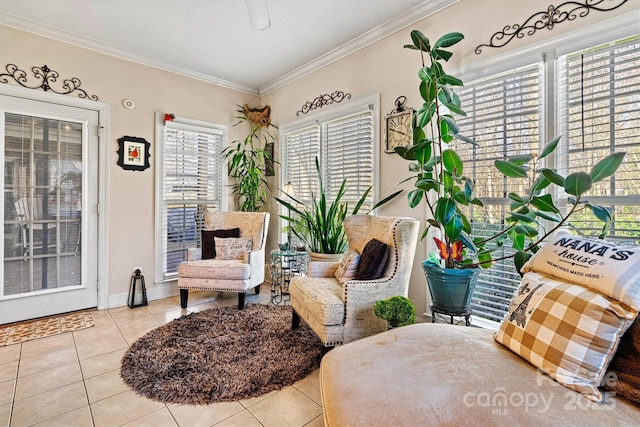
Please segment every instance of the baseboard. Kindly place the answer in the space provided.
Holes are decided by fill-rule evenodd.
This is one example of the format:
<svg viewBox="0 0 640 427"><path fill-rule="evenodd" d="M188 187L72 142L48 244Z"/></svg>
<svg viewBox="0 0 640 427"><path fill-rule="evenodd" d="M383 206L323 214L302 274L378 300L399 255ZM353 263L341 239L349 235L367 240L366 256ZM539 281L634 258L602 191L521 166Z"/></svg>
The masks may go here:
<svg viewBox="0 0 640 427"><path fill-rule="evenodd" d="M175 296L179 294L175 281L171 282L168 282L156 284L156 286L147 289L147 300L150 301L161 299L168 297ZM128 293L122 293L109 295L109 303L108 307L111 308L119 307L127 305L129 296Z"/></svg>

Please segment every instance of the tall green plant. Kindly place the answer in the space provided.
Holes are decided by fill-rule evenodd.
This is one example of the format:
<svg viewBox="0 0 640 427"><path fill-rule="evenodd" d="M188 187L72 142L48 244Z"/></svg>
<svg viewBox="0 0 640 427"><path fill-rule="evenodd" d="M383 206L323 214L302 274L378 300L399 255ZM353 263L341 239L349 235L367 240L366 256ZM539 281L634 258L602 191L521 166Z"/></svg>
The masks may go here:
<svg viewBox="0 0 640 427"><path fill-rule="evenodd" d="M320 170L318 158L316 156L315 165L319 183L319 192L318 197L313 193L311 205L305 203L290 196L294 204L278 198L274 199L295 215L280 215L281 218L288 222L290 231L312 252L328 254L336 254L343 253L347 247L347 239L343 223L349 210L348 202L342 200L346 191L346 178L342 182L333 201L329 201L326 196L325 189ZM370 186L362 195L352 211L352 215L357 214L370 193ZM388 202L400 194L402 189L387 197L374 205L372 210Z"/></svg>
<svg viewBox="0 0 640 427"><path fill-rule="evenodd" d="M267 198L268 183L265 179L266 162L271 159L266 147L267 143L276 139L268 131L269 126L276 126L271 124L267 126L254 123L246 117L246 110L240 108L236 111L242 114L236 117L239 121L234 126L247 122L250 127L250 131L243 141L234 141L222 151L223 157L227 162L229 175L233 180L233 193L237 196L238 206L240 211L256 212L262 210Z"/></svg>
<svg viewBox="0 0 640 427"><path fill-rule="evenodd" d="M589 210L604 223L601 238L605 234L611 221L611 214L606 208L589 203L583 197L593 184L613 175L622 162L625 153L613 153L599 162L588 172L575 172L565 177L548 168L540 168L538 162L556 151L560 137L547 144L538 155L532 153L494 161L496 169L508 178L528 181L525 194L509 193L510 211L503 231L485 239L471 239L471 225L462 208L471 204L483 207L482 201L475 196L475 182L465 175L465 165L451 144L456 139L468 144L478 145L475 141L460 134L454 115L465 115L460 99L453 88L464 86L461 80L445 72L443 64L453 56L447 49L465 38L461 33L453 32L444 35L433 44L420 31L414 30L411 34L412 43L403 47L420 51L423 66L418 71L420 95L424 102L422 106L413 116L413 143L409 148L398 147L394 150L409 163L409 170L413 175L404 181L413 181L414 187L408 194L409 207L415 208L424 200L431 216L422 235L423 239L431 227L439 228L445 242L439 242L441 255L447 268L478 265L488 268L494 260L491 250L487 249L487 243L494 241L501 246L503 239L509 239L516 250L514 255L498 259L514 257L517 271L546 238L566 223L570 216L585 209ZM552 192L544 192L551 184L559 186L569 195L570 209L563 215L553 199ZM475 258L463 258L462 246L475 255ZM545 229L546 224L552 225Z"/></svg>

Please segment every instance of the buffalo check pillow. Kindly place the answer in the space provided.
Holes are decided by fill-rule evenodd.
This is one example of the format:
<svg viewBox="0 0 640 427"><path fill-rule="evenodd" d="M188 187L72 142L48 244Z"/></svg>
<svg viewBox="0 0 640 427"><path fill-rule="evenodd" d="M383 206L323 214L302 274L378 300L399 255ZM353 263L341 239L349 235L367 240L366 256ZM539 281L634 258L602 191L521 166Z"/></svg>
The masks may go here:
<svg viewBox="0 0 640 427"><path fill-rule="evenodd" d="M595 290L536 272L530 272L524 275L519 289L511 302L508 312L495 336L496 340L565 386L583 394L591 400L599 401L603 398L598 387L617 348L621 337L633 322L637 314L635 310Z"/></svg>

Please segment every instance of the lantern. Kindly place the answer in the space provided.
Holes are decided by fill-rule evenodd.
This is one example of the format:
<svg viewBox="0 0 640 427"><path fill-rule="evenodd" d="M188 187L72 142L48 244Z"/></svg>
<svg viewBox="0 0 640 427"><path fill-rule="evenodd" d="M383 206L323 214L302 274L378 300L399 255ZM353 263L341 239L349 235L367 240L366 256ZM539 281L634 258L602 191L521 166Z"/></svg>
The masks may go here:
<svg viewBox="0 0 640 427"><path fill-rule="evenodd" d="M129 300L128 305L130 308L134 308L148 305L145 282L144 277L141 273L141 269L136 269L134 273L131 277L129 292ZM140 304L135 304L136 287L139 282L142 296L142 300Z"/></svg>

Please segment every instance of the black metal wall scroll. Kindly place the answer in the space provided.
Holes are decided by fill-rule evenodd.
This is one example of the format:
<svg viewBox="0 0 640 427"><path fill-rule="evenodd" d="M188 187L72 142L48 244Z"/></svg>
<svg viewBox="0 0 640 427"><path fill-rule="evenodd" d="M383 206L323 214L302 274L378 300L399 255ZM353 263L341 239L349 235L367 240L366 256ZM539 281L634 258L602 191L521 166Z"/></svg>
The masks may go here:
<svg viewBox="0 0 640 427"><path fill-rule="evenodd" d="M342 102L345 99L351 99L351 93L346 93L346 94L342 91L336 91L330 94L324 94L317 97L312 101L308 101L297 111L296 116L298 116L302 113L305 114L314 109L321 108L326 105Z"/></svg>
<svg viewBox="0 0 640 427"><path fill-rule="evenodd" d="M28 83L27 73L14 64L7 64L6 69L7 73L0 74L0 83L9 83L9 78L11 78L22 87L33 89L41 89L45 91L51 91L55 93L64 95L76 92L79 98L88 99L98 101L97 95L88 95L84 89L80 89L81 83L80 79L73 77L62 81L62 84L52 85L59 77L59 72L50 69L46 64L41 67L35 66L31 69L36 81L34 82L36 85Z"/></svg>
<svg viewBox="0 0 640 427"><path fill-rule="evenodd" d="M507 25L502 30L497 32L492 35L488 44L481 44L476 47L475 53L480 55L483 47L488 47L499 48L504 46L515 38L521 38L532 35L538 30L545 28L552 30L556 24L566 21L572 21L578 18L586 17L592 10L603 12L611 11L618 8L629 0L583 0L582 2L578 1L568 1L556 6L550 5L546 11L537 12L531 16L522 24Z"/></svg>

